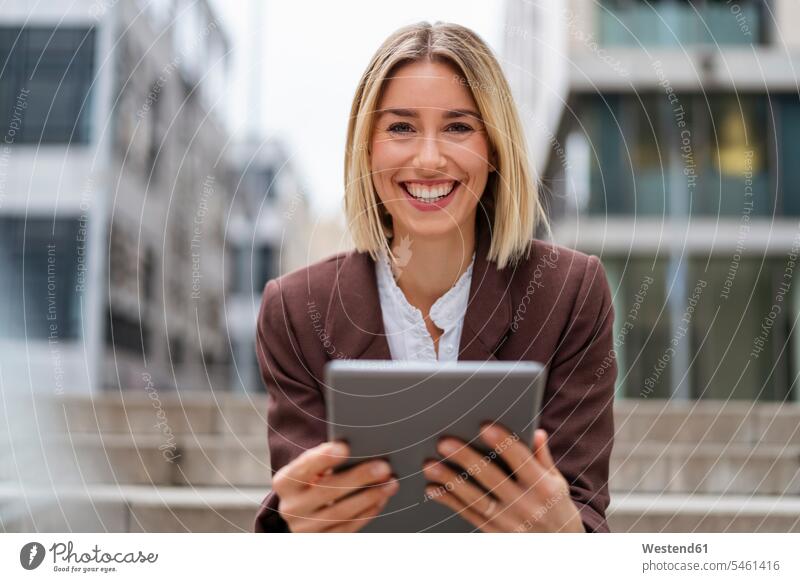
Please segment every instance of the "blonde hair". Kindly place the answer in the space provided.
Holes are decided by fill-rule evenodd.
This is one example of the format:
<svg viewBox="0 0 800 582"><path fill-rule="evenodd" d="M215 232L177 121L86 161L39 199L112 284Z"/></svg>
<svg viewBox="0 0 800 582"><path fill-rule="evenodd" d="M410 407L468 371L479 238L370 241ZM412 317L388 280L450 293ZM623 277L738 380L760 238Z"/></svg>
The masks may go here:
<svg viewBox="0 0 800 582"><path fill-rule="evenodd" d="M531 240L539 223L550 229L529 164L524 132L506 79L499 64L486 43L472 30L457 24L420 22L398 29L385 40L372 58L358 85L353 99L347 133L344 174L345 184L345 213L350 233L357 250L369 252L376 261L381 248L390 256L389 240L392 236L391 217L383 206L374 187L369 159L369 145L373 129L375 114L387 79L402 65L425 60L448 63L461 73L456 79L470 89L484 123L496 171L490 174L478 210L486 212L492 226L492 240L487 259L496 262L499 269L515 263L529 252Z"/></svg>

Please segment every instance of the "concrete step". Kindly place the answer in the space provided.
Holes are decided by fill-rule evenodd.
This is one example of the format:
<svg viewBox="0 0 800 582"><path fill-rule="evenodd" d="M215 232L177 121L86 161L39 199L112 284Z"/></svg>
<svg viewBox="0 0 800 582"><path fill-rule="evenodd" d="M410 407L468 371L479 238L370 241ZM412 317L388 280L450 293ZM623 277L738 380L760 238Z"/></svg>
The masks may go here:
<svg viewBox="0 0 800 582"><path fill-rule="evenodd" d="M607 515L612 532L685 533L689 532L720 533L740 532L745 533L800 533L800 499L788 497L767 497L699 495L665 495L615 494L612 499Z"/></svg>
<svg viewBox="0 0 800 582"><path fill-rule="evenodd" d="M144 390L87 397L64 396L40 408L38 402L22 401L22 409L37 413L9 415L11 441L0 444L0 529L10 531L250 531L257 508L269 488L269 457L266 434L266 395L233 394L158 394ZM613 531L800 531L800 407L796 404L755 404L748 402L620 400L615 405L616 438L611 463L612 504L608 516ZM32 482L72 487L54 494L46 488L36 490ZM1 481L18 483L21 478L27 485L23 491L11 491ZM39 423L32 432L28 422L32 417ZM13 427L16 418L26 420L19 429Z"/></svg>
<svg viewBox="0 0 800 582"><path fill-rule="evenodd" d="M213 486L268 486L270 481L269 452L265 437L245 437L178 434L168 445L159 435L75 434L48 447L47 464L52 475L58 475L61 483L102 483ZM610 484L612 490L663 493L715 493L773 495L800 495L800 446L724 444L657 443L645 441L638 444L616 444L611 457ZM14 481L16 476L0 472L0 480Z"/></svg>
<svg viewBox="0 0 800 582"><path fill-rule="evenodd" d="M269 459L264 418L267 398L263 395L192 395L179 399L175 393L153 400L144 393L103 394L95 398L61 397L50 417L61 419L70 430L64 445L47 454L45 476L56 474L70 482L212 486L216 485L267 486L269 482ZM616 405L616 437L612 458L610 483L613 490L664 493L800 494L800 408L795 405L757 404L746 402L682 402L620 400ZM15 480L19 464L0 463L0 480ZM19 455L20 448L15 444L14 452Z"/></svg>
<svg viewBox="0 0 800 582"><path fill-rule="evenodd" d="M266 394L192 394L182 396L176 393L157 395L143 390L101 395L90 398L83 396L62 396L56 401L57 413L63 424L53 428L57 432L68 426L70 432L145 434L198 434L266 435ZM707 401L687 402L660 400L638 400L620 399L615 402L615 417L616 441L620 443L645 441L698 443L785 444L800 445L800 403L756 403L741 401Z"/></svg>
<svg viewBox="0 0 800 582"><path fill-rule="evenodd" d="M241 435L266 435L267 427L266 422L267 398L265 394L223 393L181 395L177 393L160 394L144 391L138 392L104 393L93 397L79 396L62 396L51 403L60 422L52 428L53 432L120 434L218 434Z"/></svg>
<svg viewBox="0 0 800 582"><path fill-rule="evenodd" d="M229 436L221 438L215 437L197 437L185 440L180 446L181 457L177 461L177 472L172 482L178 485L209 486L268 487L271 483L271 473L269 461L269 453L266 435L260 435L256 437L248 436L237 438Z"/></svg>
<svg viewBox="0 0 800 582"><path fill-rule="evenodd" d="M56 497L50 492L27 492L23 500L20 492L0 489L0 508L10 503L21 509L16 516L4 516L0 523L0 532L100 531L119 532L246 532L251 530L258 507L267 491L260 488L203 488L131 486L93 486L85 490L61 491ZM787 497L752 497L748 496L615 494L607 515L611 530L618 533L631 532L774 532L779 533L800 532L800 499Z"/></svg>
<svg viewBox="0 0 800 582"><path fill-rule="evenodd" d="M60 438L54 438L45 442L42 464L47 470L41 472L36 482L49 482L57 477L59 484L92 484L96 483L146 485L241 486L268 487L271 479L268 448L266 436L248 436L241 438L234 436L178 434L167 443L160 435L90 434L73 434ZM13 482L17 480L13 464L1 464L0 469L0 481Z"/></svg>
<svg viewBox="0 0 800 582"><path fill-rule="evenodd" d="M55 417L59 422L52 426L53 431L126 434L160 434L167 437L173 434L199 434L266 435L266 394L198 394L182 395L175 393L159 394L143 390L103 394L90 398L83 396L61 396L55 403ZM620 444L648 441L659 442L800 445L800 403L757 403L742 401L707 401L687 402L660 400L638 400L620 399L615 402L615 441Z"/></svg>
<svg viewBox="0 0 800 582"><path fill-rule="evenodd" d="M614 446L610 466L610 486L612 490L661 493L780 495L800 495L800 446L728 444L657 443L645 441L634 445L627 444Z"/></svg>
<svg viewBox="0 0 800 582"><path fill-rule="evenodd" d="M210 532L250 532L260 503L269 491L264 488L210 488L95 485L85 488L61 489L56 494L52 491L25 489L25 496L18 490L0 488L0 507L11 505L17 509L16 514L0 513L0 531L7 532Z"/></svg>
<svg viewBox="0 0 800 582"><path fill-rule="evenodd" d="M644 441L674 443L719 443L800 445L800 403L756 403L741 401L710 401L682 402L659 400L630 400L622 399L615 402L615 440L620 443L638 443Z"/></svg>

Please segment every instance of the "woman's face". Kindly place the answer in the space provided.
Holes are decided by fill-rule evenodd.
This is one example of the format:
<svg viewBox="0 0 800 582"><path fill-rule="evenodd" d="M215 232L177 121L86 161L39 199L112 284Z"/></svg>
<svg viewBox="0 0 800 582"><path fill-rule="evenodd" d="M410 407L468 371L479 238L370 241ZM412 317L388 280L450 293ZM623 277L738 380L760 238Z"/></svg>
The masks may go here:
<svg viewBox="0 0 800 582"><path fill-rule="evenodd" d="M457 70L446 64L422 61L403 65L387 83L376 113L374 129L371 140L371 166L373 182L380 198L392 218L395 237L446 237L473 227L476 209L491 170L488 138L477 107L467 86L461 82Z"/></svg>

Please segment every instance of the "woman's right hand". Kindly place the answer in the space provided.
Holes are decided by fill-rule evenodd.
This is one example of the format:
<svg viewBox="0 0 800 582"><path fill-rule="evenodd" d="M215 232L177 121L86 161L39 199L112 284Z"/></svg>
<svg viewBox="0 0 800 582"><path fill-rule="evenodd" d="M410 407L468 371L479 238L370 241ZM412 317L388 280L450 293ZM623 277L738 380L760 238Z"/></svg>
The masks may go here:
<svg viewBox="0 0 800 582"><path fill-rule="evenodd" d="M384 460L370 460L338 473L333 473L333 467L344 461L349 455L349 448L345 442L329 441L307 450L276 472L273 478L273 489L279 497L278 510L292 532L354 532L359 530L380 513L389 498L398 491L399 485L392 476L390 464Z"/></svg>

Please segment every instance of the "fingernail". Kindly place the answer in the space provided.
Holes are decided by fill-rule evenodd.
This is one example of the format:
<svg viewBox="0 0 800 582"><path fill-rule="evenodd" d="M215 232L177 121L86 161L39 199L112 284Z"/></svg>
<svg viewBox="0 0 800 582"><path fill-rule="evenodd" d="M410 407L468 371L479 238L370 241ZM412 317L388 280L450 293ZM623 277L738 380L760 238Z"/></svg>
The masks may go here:
<svg viewBox="0 0 800 582"><path fill-rule="evenodd" d="M454 441L447 439L439 443L439 449L442 453L446 454L450 454L456 451L458 447Z"/></svg>
<svg viewBox="0 0 800 582"><path fill-rule="evenodd" d="M387 483L383 486L387 491L392 492L396 491L398 489L399 485L398 481L393 479L393 480Z"/></svg>
<svg viewBox="0 0 800 582"><path fill-rule="evenodd" d="M484 435L491 439L495 439L501 437L500 432L498 428L491 424L484 425L482 429Z"/></svg>
<svg viewBox="0 0 800 582"><path fill-rule="evenodd" d="M439 473L440 469L437 462L430 462L424 466L424 469L428 472L435 475Z"/></svg>
<svg viewBox="0 0 800 582"><path fill-rule="evenodd" d="M377 462L372 465L371 471L374 476L381 476L388 473L390 469L389 464L383 461Z"/></svg>
<svg viewBox="0 0 800 582"><path fill-rule="evenodd" d="M341 443L337 443L332 446L330 450L332 455L339 456L344 456L347 451L347 447Z"/></svg>

